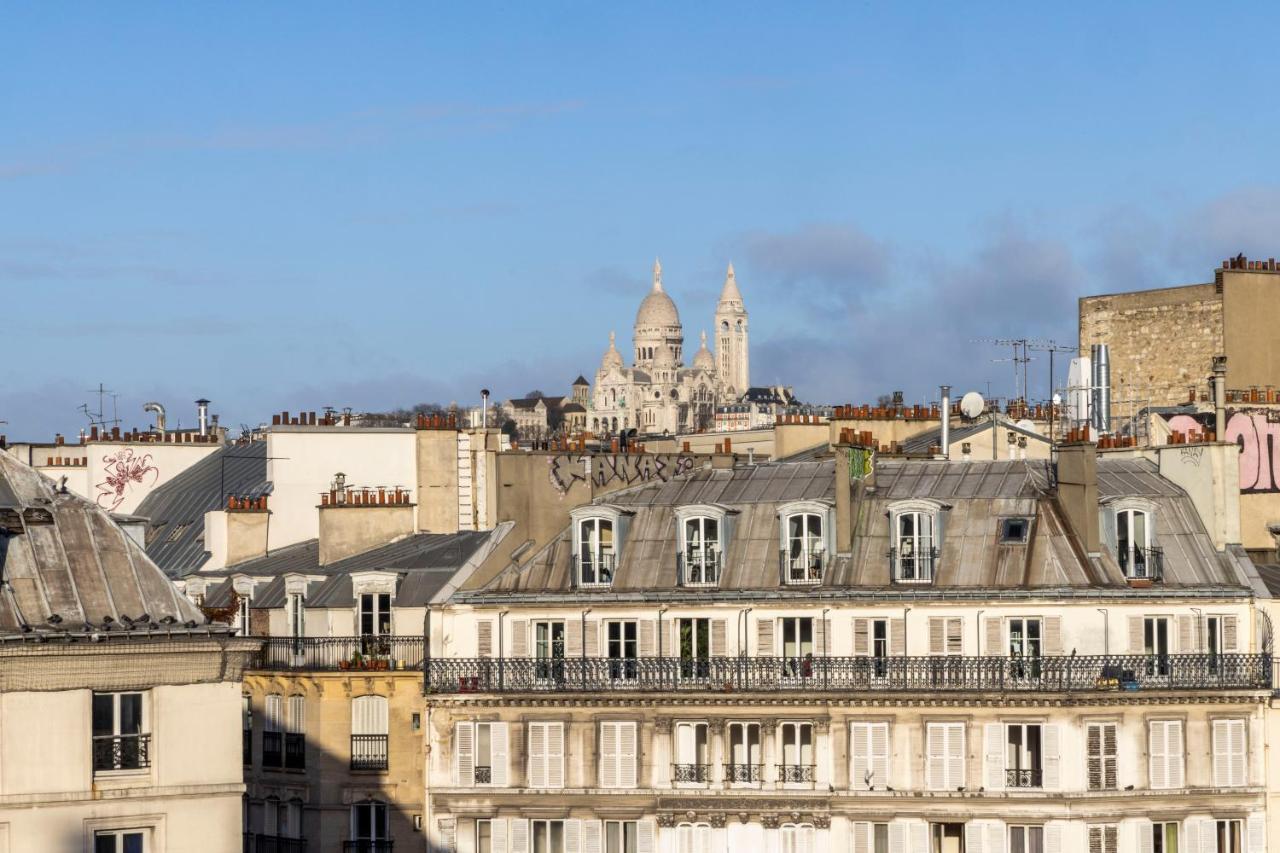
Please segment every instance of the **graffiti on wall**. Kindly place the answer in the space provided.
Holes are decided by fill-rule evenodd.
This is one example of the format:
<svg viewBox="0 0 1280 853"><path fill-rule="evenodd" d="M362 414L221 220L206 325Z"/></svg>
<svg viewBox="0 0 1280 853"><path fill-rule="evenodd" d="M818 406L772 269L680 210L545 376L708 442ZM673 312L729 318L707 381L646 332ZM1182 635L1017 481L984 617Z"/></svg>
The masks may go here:
<svg viewBox="0 0 1280 853"><path fill-rule="evenodd" d="M585 454L559 454L548 458L550 482L562 498L577 484L587 482L589 476L591 484L598 488L609 486L621 487L650 482L667 482L672 478L694 470L694 458L687 456L668 456L644 454L620 454L592 456Z"/></svg>
<svg viewBox="0 0 1280 853"><path fill-rule="evenodd" d="M1239 469L1241 493L1280 493L1280 411L1260 409L1242 410L1228 410L1226 428L1222 440L1234 442L1240 446ZM1168 417L1169 428L1182 432L1213 430L1213 414L1200 413L1195 415L1181 414Z"/></svg>
<svg viewBox="0 0 1280 853"><path fill-rule="evenodd" d="M104 456L105 480L94 485L97 490L96 500L98 505L110 511L117 509L124 501L127 493L134 485L145 486L154 485L159 478L159 470L153 463L151 454L137 455L132 448L125 448L115 453Z"/></svg>

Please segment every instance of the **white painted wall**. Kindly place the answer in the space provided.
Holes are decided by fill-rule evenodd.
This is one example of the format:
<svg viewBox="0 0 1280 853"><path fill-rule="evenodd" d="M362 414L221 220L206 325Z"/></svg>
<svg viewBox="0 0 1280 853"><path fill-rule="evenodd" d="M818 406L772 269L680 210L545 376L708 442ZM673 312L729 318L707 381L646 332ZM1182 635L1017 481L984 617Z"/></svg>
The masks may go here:
<svg viewBox="0 0 1280 853"><path fill-rule="evenodd" d="M151 442L89 442L84 449L88 459L87 497L105 510L120 513L131 513L151 491L177 476L194 464L219 449L219 444L167 444ZM119 487L110 480L119 481Z"/></svg>

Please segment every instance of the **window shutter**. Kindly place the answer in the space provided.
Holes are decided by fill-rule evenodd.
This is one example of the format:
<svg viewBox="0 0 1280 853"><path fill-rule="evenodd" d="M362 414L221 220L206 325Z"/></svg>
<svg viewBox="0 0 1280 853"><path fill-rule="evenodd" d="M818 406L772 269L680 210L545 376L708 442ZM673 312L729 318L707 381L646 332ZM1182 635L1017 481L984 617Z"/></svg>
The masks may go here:
<svg viewBox="0 0 1280 853"><path fill-rule="evenodd" d="M944 788L946 780L945 775L946 763L945 758L946 736L944 724L928 724L926 736L926 784L929 790L940 790Z"/></svg>
<svg viewBox="0 0 1280 853"><path fill-rule="evenodd" d="M870 633L869 620L865 618L853 618L854 650L854 656L868 656L870 653L870 644L869 639Z"/></svg>
<svg viewBox="0 0 1280 853"><path fill-rule="evenodd" d="M986 824L987 844L986 849L987 853L1006 853L1007 841L1007 830L1003 821L997 820L988 820Z"/></svg>
<svg viewBox="0 0 1280 853"><path fill-rule="evenodd" d="M656 657L656 626L654 620L644 619L637 622L637 636L638 656L642 658L649 658Z"/></svg>
<svg viewBox="0 0 1280 853"><path fill-rule="evenodd" d="M510 645L512 658L529 658L529 620L512 620L511 627L512 636Z"/></svg>
<svg viewBox="0 0 1280 853"><path fill-rule="evenodd" d="M1041 726L1042 740L1042 749L1043 787L1051 791L1057 790L1061 787L1060 774L1061 759L1060 752L1060 737L1059 726L1052 724L1047 724Z"/></svg>
<svg viewBox="0 0 1280 853"><path fill-rule="evenodd" d="M1044 853L1063 853L1062 832L1062 827L1060 823L1055 822L1051 822L1045 825L1044 832Z"/></svg>
<svg viewBox="0 0 1280 853"><path fill-rule="evenodd" d="M575 819L569 819L564 821L564 853L582 853L582 821Z"/></svg>
<svg viewBox="0 0 1280 853"><path fill-rule="evenodd" d="M495 818L490 820L492 853L508 853L508 820Z"/></svg>
<svg viewBox="0 0 1280 853"><path fill-rule="evenodd" d="M727 624L725 619L713 619L710 623L710 656L715 657L723 657L727 656L726 642ZM678 649L674 643L671 652L673 656L678 653Z"/></svg>
<svg viewBox="0 0 1280 853"><path fill-rule="evenodd" d="M825 657L828 651L826 638L827 634L827 620L822 618L817 618L813 620L814 641L813 645L815 657Z"/></svg>
<svg viewBox="0 0 1280 853"><path fill-rule="evenodd" d="M1255 813L1249 815L1246 822L1247 847L1248 853L1266 853L1266 819L1264 814Z"/></svg>
<svg viewBox="0 0 1280 853"><path fill-rule="evenodd" d="M877 723L870 726L870 740L871 768L873 772L873 782L883 787L889 783L889 723Z"/></svg>
<svg viewBox="0 0 1280 853"><path fill-rule="evenodd" d="M1167 729L1170 723L1163 721L1154 721L1150 723L1149 738L1149 777L1150 787L1154 789L1164 789L1170 787L1168 775L1169 767L1167 742L1168 738Z"/></svg>
<svg viewBox="0 0 1280 853"><path fill-rule="evenodd" d="M965 751L964 724L959 723L948 725L949 731L947 737L947 789L954 789L966 784L964 771Z"/></svg>
<svg viewBox="0 0 1280 853"><path fill-rule="evenodd" d="M851 824L852 838L852 853L876 853L873 846L874 842L873 827L870 822L855 822Z"/></svg>
<svg viewBox="0 0 1280 853"><path fill-rule="evenodd" d="M946 634L946 619L942 617L931 617L929 620L929 654L932 656L941 656L945 654Z"/></svg>
<svg viewBox="0 0 1280 853"><path fill-rule="evenodd" d="M890 619L888 627L889 633L889 655L896 657L900 657L905 655L905 619L897 618L899 619Z"/></svg>
<svg viewBox="0 0 1280 853"><path fill-rule="evenodd" d="M508 724L504 722L489 723L490 736L491 762L491 779L494 786L505 787L509 784L508 780L509 770Z"/></svg>
<svg viewBox="0 0 1280 853"><path fill-rule="evenodd" d="M1129 846L1138 853L1153 853L1153 823L1149 820L1140 818L1130 822L1132 832L1136 833L1136 843Z"/></svg>
<svg viewBox="0 0 1280 853"><path fill-rule="evenodd" d="M1060 656L1064 654L1062 638L1062 620L1060 616L1048 616L1043 619L1044 635L1044 654L1048 656Z"/></svg>
<svg viewBox="0 0 1280 853"><path fill-rule="evenodd" d="M908 825L909 831L910 853L930 853L929 849L928 828L927 823L920 820L915 820Z"/></svg>
<svg viewBox="0 0 1280 853"><path fill-rule="evenodd" d="M619 754L618 731L619 723L605 722L601 724L599 757L600 779L601 786L605 788L615 788L619 786L618 773Z"/></svg>
<svg viewBox="0 0 1280 853"><path fill-rule="evenodd" d="M1005 648L1002 635L1002 621L998 618L986 618L985 623L985 644L984 655L1001 657L1006 655L1008 650Z"/></svg>
<svg viewBox="0 0 1280 853"><path fill-rule="evenodd" d="M1195 646L1194 633L1194 617L1187 615L1179 615L1177 618L1178 648L1181 653L1193 653L1198 651Z"/></svg>
<svg viewBox="0 0 1280 853"><path fill-rule="evenodd" d="M652 820L642 820L637 821L637 853L656 853L656 823Z"/></svg>
<svg viewBox="0 0 1280 853"><path fill-rule="evenodd" d="M850 787L859 790L866 790L870 787L878 787L883 791L888 783L888 723L852 723L851 728L851 770ZM870 775L870 783L866 782Z"/></svg>
<svg viewBox="0 0 1280 853"><path fill-rule="evenodd" d="M1090 790L1114 790L1118 787L1117 766L1117 728L1114 723L1093 724L1088 727L1087 742L1088 768L1088 783Z"/></svg>
<svg viewBox="0 0 1280 853"><path fill-rule="evenodd" d="M947 629L945 654L952 656L959 656L963 655L963 617L953 617L947 619Z"/></svg>
<svg viewBox="0 0 1280 853"><path fill-rule="evenodd" d="M983 821L970 820L965 826L965 853L988 853L986 842L985 826Z"/></svg>
<svg viewBox="0 0 1280 853"><path fill-rule="evenodd" d="M1237 627L1238 621L1236 616L1222 616L1223 634L1223 652L1234 652L1238 651L1238 631Z"/></svg>
<svg viewBox="0 0 1280 853"><path fill-rule="evenodd" d="M910 853L908 846L908 832L909 826L906 822L894 820L889 827L889 849L890 853Z"/></svg>
<svg viewBox="0 0 1280 853"><path fill-rule="evenodd" d="M1247 781L1245 744L1246 738L1245 721L1237 719L1229 720L1214 720L1212 724L1213 774L1215 787L1235 787L1245 785Z"/></svg>
<svg viewBox="0 0 1280 853"><path fill-rule="evenodd" d="M602 821L598 820L585 820L583 823L583 853L603 853L603 830Z"/></svg>
<svg viewBox="0 0 1280 853"><path fill-rule="evenodd" d="M600 656L599 649L599 624L598 620L586 620L585 625L583 639L584 653L587 658L596 658Z"/></svg>
<svg viewBox="0 0 1280 853"><path fill-rule="evenodd" d="M381 735L388 735L387 701L386 697L374 695L367 695L358 697L352 701L352 734Z"/></svg>
<svg viewBox="0 0 1280 853"><path fill-rule="evenodd" d="M1005 769L1006 737L1005 725L998 723L989 723L984 725L985 735L985 751L984 755L985 777L985 785L987 789L995 791L1002 790L1005 786Z"/></svg>
<svg viewBox="0 0 1280 853"><path fill-rule="evenodd" d="M565 623L564 638L564 653L566 658L573 659L580 658L583 652L582 641L582 620L570 620Z"/></svg>
<svg viewBox="0 0 1280 853"><path fill-rule="evenodd" d="M288 712L286 720L286 730L291 733L298 734L305 734L305 698L299 695L289 696L288 707Z"/></svg>
<svg viewBox="0 0 1280 853"><path fill-rule="evenodd" d="M470 722L458 722L455 727L455 742L454 747L456 784L465 787L474 785L475 738L474 733L474 724Z"/></svg>
<svg viewBox="0 0 1280 853"><path fill-rule="evenodd" d="M1183 788L1185 783L1184 774L1184 751L1183 726L1181 721L1169 721L1166 726L1167 736L1167 755L1168 768L1167 779L1170 788Z"/></svg>
<svg viewBox="0 0 1280 853"><path fill-rule="evenodd" d="M547 764L546 745L548 724L542 723L529 723L528 728L527 748L528 752L528 786L532 788L544 788L549 787L547 781ZM513 844L514 848L515 828L514 822L512 828Z"/></svg>
<svg viewBox="0 0 1280 853"><path fill-rule="evenodd" d="M477 657L484 658L489 658L493 656L493 621L488 619L478 620L476 625L477 633Z"/></svg>
<svg viewBox="0 0 1280 853"><path fill-rule="evenodd" d="M1144 629L1144 621L1142 617L1138 616L1130 616L1128 620L1129 636L1129 649L1132 654L1145 654Z"/></svg>
<svg viewBox="0 0 1280 853"><path fill-rule="evenodd" d="M530 853L530 827L528 819L511 819L509 824L510 838L510 853Z"/></svg>
<svg viewBox="0 0 1280 853"><path fill-rule="evenodd" d="M437 823L440 846L441 853L454 853L457 849L457 835L456 818L440 818Z"/></svg>
<svg viewBox="0 0 1280 853"><path fill-rule="evenodd" d="M270 694L265 697L264 730L270 732L280 732L283 727L283 716L282 697L278 694Z"/></svg>
<svg viewBox="0 0 1280 853"><path fill-rule="evenodd" d="M554 788L564 788L564 728L562 723L554 723L547 726L546 746L547 787Z"/></svg>
<svg viewBox="0 0 1280 853"><path fill-rule="evenodd" d="M776 656L774 637L774 620L770 618L758 618L757 623L757 656L766 657Z"/></svg>
<svg viewBox="0 0 1280 853"><path fill-rule="evenodd" d="M619 762L618 781L620 786L627 789L636 789L638 772L637 726L635 722L618 723L618 740Z"/></svg>

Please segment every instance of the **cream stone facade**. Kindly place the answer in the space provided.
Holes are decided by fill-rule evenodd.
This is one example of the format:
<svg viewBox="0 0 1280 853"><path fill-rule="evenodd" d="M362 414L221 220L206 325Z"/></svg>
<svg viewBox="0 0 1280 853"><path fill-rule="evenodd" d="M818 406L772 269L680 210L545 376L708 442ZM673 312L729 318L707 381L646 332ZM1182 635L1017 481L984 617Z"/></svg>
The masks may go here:
<svg viewBox="0 0 1280 853"><path fill-rule="evenodd" d="M748 317L732 264L728 268L714 318L714 355L708 347L706 331L701 334L701 345L688 367L684 360L684 334L676 305L663 288L661 264L655 261L652 288L638 308L634 326L632 367L626 367L613 333L595 379L585 423L596 434L611 434L634 429L641 434L669 434L713 428L715 406L736 401L749 387Z"/></svg>

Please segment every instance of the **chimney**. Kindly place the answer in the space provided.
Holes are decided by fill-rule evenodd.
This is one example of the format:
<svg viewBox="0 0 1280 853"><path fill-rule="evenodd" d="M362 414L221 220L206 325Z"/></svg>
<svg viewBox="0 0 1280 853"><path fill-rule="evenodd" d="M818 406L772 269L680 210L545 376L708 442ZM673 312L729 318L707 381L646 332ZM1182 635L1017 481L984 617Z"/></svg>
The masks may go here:
<svg viewBox="0 0 1280 853"><path fill-rule="evenodd" d="M1213 397L1215 409L1215 435L1218 440L1222 440L1226 433L1226 369L1227 357L1224 355L1214 356L1212 369Z"/></svg>
<svg viewBox="0 0 1280 853"><path fill-rule="evenodd" d="M208 434L209 419L208 418L208 409L210 401L202 398L195 401L197 406L199 435L204 436Z"/></svg>
<svg viewBox="0 0 1280 853"><path fill-rule="evenodd" d="M1109 358L1109 346L1105 344L1093 344L1091 348L1091 387L1092 413L1091 424L1099 434L1109 433L1111 429L1110 419L1111 411L1111 380Z"/></svg>
<svg viewBox="0 0 1280 853"><path fill-rule="evenodd" d="M158 402L147 402L143 407L144 411L154 413L155 415L155 428L158 433L163 436L166 431L166 414L163 405Z"/></svg>
<svg viewBox="0 0 1280 853"><path fill-rule="evenodd" d="M1078 434L1073 434L1070 440L1057 448L1057 486L1059 506L1085 551L1090 557L1101 553L1101 545L1099 525L1099 501L1096 446L1087 438L1087 431L1082 439Z"/></svg>
<svg viewBox="0 0 1280 853"><path fill-rule="evenodd" d="M950 400L951 386L947 385L940 386L941 398L941 454L944 459L949 459L950 445Z"/></svg>

